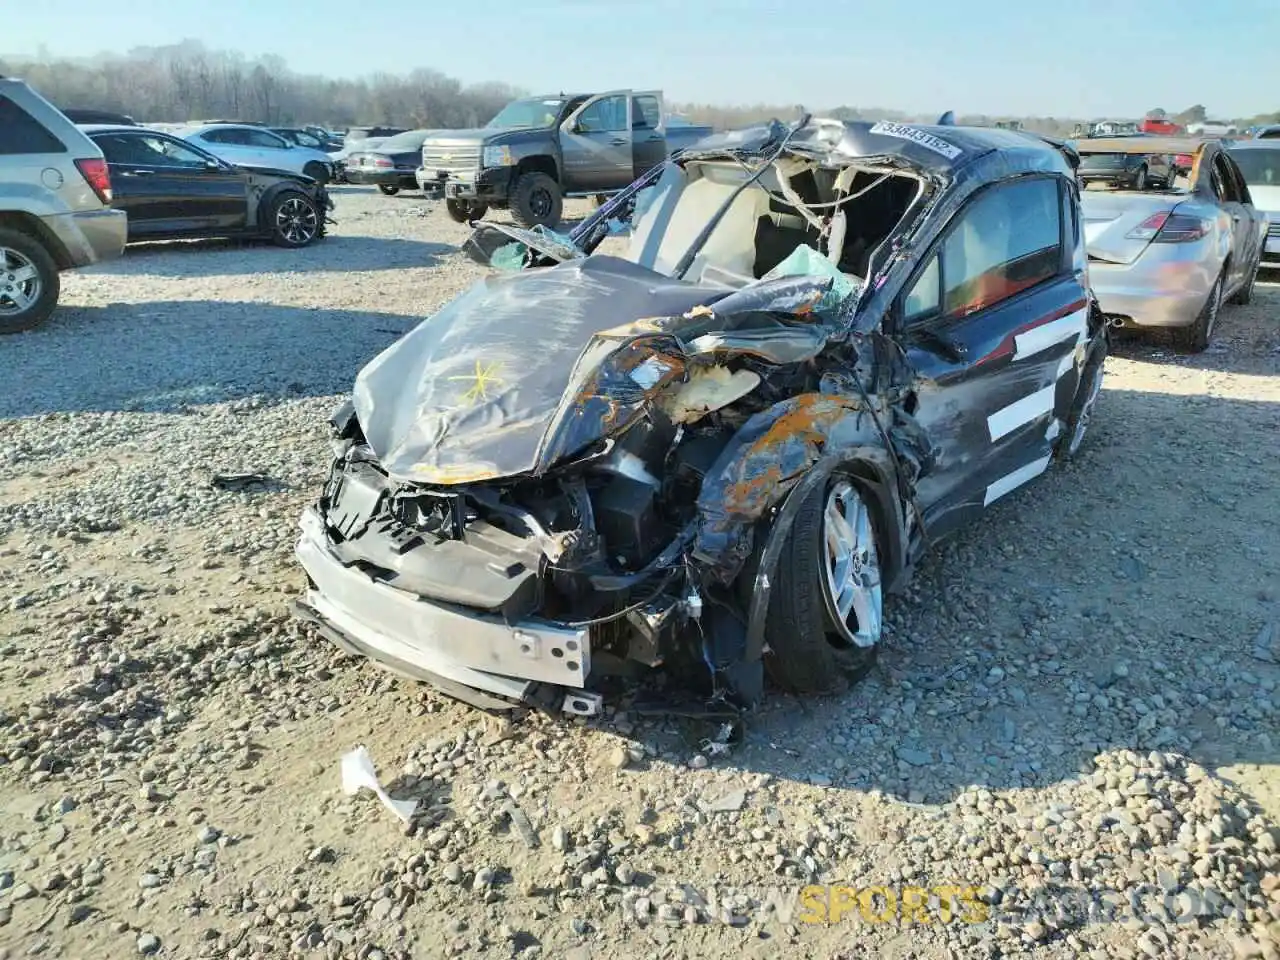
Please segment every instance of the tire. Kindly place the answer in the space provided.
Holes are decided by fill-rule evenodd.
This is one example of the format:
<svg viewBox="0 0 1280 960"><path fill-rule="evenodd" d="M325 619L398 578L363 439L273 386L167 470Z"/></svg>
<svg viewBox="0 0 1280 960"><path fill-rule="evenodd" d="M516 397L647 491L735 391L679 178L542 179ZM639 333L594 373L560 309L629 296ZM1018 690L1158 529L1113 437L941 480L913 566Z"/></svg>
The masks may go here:
<svg viewBox="0 0 1280 960"><path fill-rule="evenodd" d="M1254 287L1261 262L1261 251L1252 269L1243 285L1232 296L1228 302L1234 305L1245 306L1252 302Z"/></svg>
<svg viewBox="0 0 1280 960"><path fill-rule="evenodd" d="M1138 169L1134 176L1133 185L1133 189L1137 191L1144 191L1147 187L1147 167L1144 163Z"/></svg>
<svg viewBox="0 0 1280 960"><path fill-rule="evenodd" d="M1222 303L1222 297L1226 268L1215 282L1202 309L1195 322L1190 326L1176 330L1174 334L1175 342L1180 349L1190 352L1202 352L1209 345Z"/></svg>
<svg viewBox="0 0 1280 960"><path fill-rule="evenodd" d="M323 215L314 200L302 193L292 189L279 193L270 205L269 219L272 241L278 246L289 248L301 248L309 245L323 235Z"/></svg>
<svg viewBox="0 0 1280 960"><path fill-rule="evenodd" d="M487 211L487 205L483 203L450 199L445 203L448 216L456 222L464 224L474 220L481 220Z"/></svg>
<svg viewBox="0 0 1280 960"><path fill-rule="evenodd" d="M781 554L766 616L765 633L767 648L764 665L773 681L783 688L796 693L817 694L838 692L865 676L874 664L882 621L882 595L879 562L881 536L874 515L859 489L848 479L836 475L825 488L816 489L799 509ZM862 568L875 585L874 622L866 625L872 644L858 647L849 628L839 626L832 586L827 509L844 494L849 507L860 508L866 524L858 544L870 544L869 561Z"/></svg>
<svg viewBox="0 0 1280 960"><path fill-rule="evenodd" d="M304 175L310 177L322 185L327 185L329 178L328 171L323 164L317 161L313 161L306 164L303 169Z"/></svg>
<svg viewBox="0 0 1280 960"><path fill-rule="evenodd" d="M527 228L537 225L553 227L561 220L563 201L559 186L553 178L542 172L530 172L519 176L512 189L509 206L513 220L519 225Z"/></svg>
<svg viewBox="0 0 1280 960"><path fill-rule="evenodd" d="M396 195L400 190L400 186L380 184L379 183L378 188L384 195L391 196Z"/></svg>
<svg viewBox="0 0 1280 960"><path fill-rule="evenodd" d="M26 233L15 229L0 227L0 333L15 333L33 328L46 320L57 306L60 290L60 275L56 262L42 242Z"/></svg>

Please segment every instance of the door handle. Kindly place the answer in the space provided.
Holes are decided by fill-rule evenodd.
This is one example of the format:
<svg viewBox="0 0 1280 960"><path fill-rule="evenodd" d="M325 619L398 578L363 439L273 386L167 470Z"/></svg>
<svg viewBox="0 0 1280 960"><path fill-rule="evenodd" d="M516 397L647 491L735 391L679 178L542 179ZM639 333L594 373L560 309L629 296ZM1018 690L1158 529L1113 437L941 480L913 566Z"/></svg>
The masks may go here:
<svg viewBox="0 0 1280 960"><path fill-rule="evenodd" d="M126 171L121 175L134 177L143 176L150 176L153 172L149 170L141 169L135 169L133 170Z"/></svg>
<svg viewBox="0 0 1280 960"><path fill-rule="evenodd" d="M609 141L612 145L621 146L625 145L629 142L624 138L613 138Z"/></svg>

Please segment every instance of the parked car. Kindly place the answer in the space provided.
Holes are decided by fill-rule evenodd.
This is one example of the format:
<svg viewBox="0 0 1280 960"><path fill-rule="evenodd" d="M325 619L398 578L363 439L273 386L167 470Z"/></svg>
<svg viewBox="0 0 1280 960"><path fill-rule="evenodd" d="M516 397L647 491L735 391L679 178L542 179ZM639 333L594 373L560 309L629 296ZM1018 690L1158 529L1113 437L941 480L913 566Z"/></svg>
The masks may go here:
<svg viewBox="0 0 1280 960"><path fill-rule="evenodd" d="M344 172L347 181L354 184L375 184L385 195L394 195L402 189L416 189L418 185L416 174L419 164L423 142L431 132L427 130L412 130L388 138L371 147L366 140L363 147L348 155L344 163Z"/></svg>
<svg viewBox="0 0 1280 960"><path fill-rule="evenodd" d="M337 644L487 708L522 702L589 714L600 710L600 683L611 670L668 664L712 703L746 709L762 696L764 665L779 684L802 693L825 691L867 670L882 635L884 594L901 589L925 549L1080 447L1101 383L1108 331L1089 294L1072 156L1027 133L946 126L803 120L712 137L656 168L562 239L543 231L482 223L469 250L523 253L466 292L370 361L332 421L334 460L319 500L304 512L297 554L309 581L297 611ZM630 250L621 257L593 252L620 208L636 200Z"/></svg>
<svg viewBox="0 0 1280 960"><path fill-rule="evenodd" d="M1185 127L1165 117L1146 117L1138 126L1138 132L1160 136L1177 136L1185 134Z"/></svg>
<svg viewBox="0 0 1280 960"><path fill-rule="evenodd" d="M334 178L339 183L347 183L346 170L347 163L353 153L375 150L389 137L368 137L354 142L347 140L342 149L330 154L335 169Z"/></svg>
<svg viewBox="0 0 1280 960"><path fill-rule="evenodd" d="M1085 192L1082 196L1091 283L1103 310L1117 327L1168 327L1184 349L1200 351L1209 345L1222 302L1247 303L1251 296L1266 229L1266 219L1253 205L1248 188L1232 155L1219 142L1178 139L1120 138L1078 142L1082 165L1088 162L1088 153L1187 154L1192 159L1188 186L1159 192Z"/></svg>
<svg viewBox="0 0 1280 960"><path fill-rule="evenodd" d="M178 135L201 149L238 166L287 171L303 174L321 183L326 183L333 178L334 166L332 158L322 151L296 145L268 129L248 124L231 125L225 124L201 126L182 130Z"/></svg>
<svg viewBox="0 0 1280 960"><path fill-rule="evenodd" d="M112 184L101 150L61 112L21 80L0 77L0 333L12 333L32 328L50 317L59 299L61 271L117 257L123 252L126 236L126 214L111 208Z"/></svg>
<svg viewBox="0 0 1280 960"><path fill-rule="evenodd" d="M1280 143L1272 144L1266 139L1233 143L1229 152L1243 176L1254 207L1266 218L1268 226L1261 257L1261 267L1280 270Z"/></svg>
<svg viewBox="0 0 1280 960"><path fill-rule="evenodd" d="M1273 139L1280 138L1280 124L1270 124L1259 127L1252 135L1254 139Z"/></svg>
<svg viewBox="0 0 1280 960"><path fill-rule="evenodd" d="M423 143L418 183L428 195L445 199L450 216L460 223L481 218L490 207L509 208L513 219L524 226L557 224L565 196L606 196L619 190L681 148L689 146L711 133L711 127L666 124L660 91L621 91L598 94L555 95L516 100L508 104L482 130L436 131Z"/></svg>
<svg viewBox="0 0 1280 960"><path fill-rule="evenodd" d="M1072 139L1134 135L1140 132L1139 125L1131 121L1109 120L1101 120L1077 125L1071 135Z"/></svg>
<svg viewBox="0 0 1280 960"><path fill-rule="evenodd" d="M1091 183L1103 183L1116 187L1141 191L1157 186L1166 189L1173 188L1177 170L1173 156L1157 154L1115 153L1101 153L1090 150L1081 153L1078 177L1082 186L1087 187Z"/></svg>
<svg viewBox="0 0 1280 960"><path fill-rule="evenodd" d="M237 167L198 148L195 144L161 132L138 127L88 126L82 128L102 151L115 187L113 205L127 213L129 242L198 237L261 237L285 247L305 247L324 236L326 214L333 206L323 185L302 174Z"/></svg>

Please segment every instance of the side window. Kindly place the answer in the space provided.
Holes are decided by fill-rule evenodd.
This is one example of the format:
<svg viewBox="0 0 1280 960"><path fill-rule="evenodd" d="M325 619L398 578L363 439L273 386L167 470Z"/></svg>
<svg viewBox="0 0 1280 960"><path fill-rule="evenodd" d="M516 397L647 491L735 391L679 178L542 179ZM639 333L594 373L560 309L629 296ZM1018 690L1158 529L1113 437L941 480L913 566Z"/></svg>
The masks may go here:
<svg viewBox="0 0 1280 960"><path fill-rule="evenodd" d="M950 228L936 252L903 300L904 320L920 320L937 315L956 319L995 305L1060 273L1063 265L1062 237L1063 203L1056 178L1036 178L1001 184L984 190L964 208Z"/></svg>
<svg viewBox="0 0 1280 960"><path fill-rule="evenodd" d="M627 100L625 96L612 96L597 101L589 106L578 118L578 125L583 133L621 132L627 130Z"/></svg>
<svg viewBox="0 0 1280 960"><path fill-rule="evenodd" d="M151 163L155 165L189 168L203 168L206 162L203 156L176 141L152 136L134 137L152 153Z"/></svg>
<svg viewBox="0 0 1280 960"><path fill-rule="evenodd" d="M304 132L295 132L291 138L299 145L316 149L321 149L321 143L316 137Z"/></svg>
<svg viewBox="0 0 1280 960"><path fill-rule="evenodd" d="M236 144L240 142L236 137L237 131L227 130L214 130L208 131L201 135L203 139L209 142L223 144Z"/></svg>
<svg viewBox="0 0 1280 960"><path fill-rule="evenodd" d="M1242 173L1233 158L1225 154L1221 154L1220 158L1223 163L1229 182L1237 200L1243 203L1252 203L1248 187Z"/></svg>
<svg viewBox="0 0 1280 960"><path fill-rule="evenodd" d="M28 113L7 97L0 96L0 155L65 153L67 148L61 141Z"/></svg>
<svg viewBox="0 0 1280 960"><path fill-rule="evenodd" d="M254 147L275 148L283 148L287 145L284 140L264 130L245 130L243 133L245 137L245 142Z"/></svg>
<svg viewBox="0 0 1280 960"><path fill-rule="evenodd" d="M1215 196L1224 202L1232 199L1230 187L1219 155L1214 155L1210 169L1210 183Z"/></svg>
<svg viewBox="0 0 1280 960"><path fill-rule="evenodd" d="M661 121L660 105L656 97L647 95L632 98L632 130L649 130L656 129Z"/></svg>
<svg viewBox="0 0 1280 960"><path fill-rule="evenodd" d="M904 300L903 316L907 323L937 314L941 308L940 255L935 253L924 270L917 278Z"/></svg>

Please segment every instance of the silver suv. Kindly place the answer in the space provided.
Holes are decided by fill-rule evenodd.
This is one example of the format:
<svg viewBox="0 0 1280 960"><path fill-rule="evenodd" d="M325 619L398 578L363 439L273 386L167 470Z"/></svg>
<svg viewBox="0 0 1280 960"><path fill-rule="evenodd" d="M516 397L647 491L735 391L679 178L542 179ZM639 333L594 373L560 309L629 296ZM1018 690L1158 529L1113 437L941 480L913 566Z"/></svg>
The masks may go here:
<svg viewBox="0 0 1280 960"><path fill-rule="evenodd" d="M126 241L126 212L111 209L112 193L107 166L101 150L56 108L20 80L0 77L0 334L27 330L48 318L58 301L61 271L121 255Z"/></svg>

